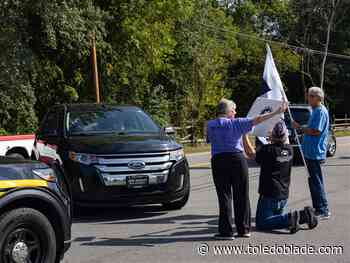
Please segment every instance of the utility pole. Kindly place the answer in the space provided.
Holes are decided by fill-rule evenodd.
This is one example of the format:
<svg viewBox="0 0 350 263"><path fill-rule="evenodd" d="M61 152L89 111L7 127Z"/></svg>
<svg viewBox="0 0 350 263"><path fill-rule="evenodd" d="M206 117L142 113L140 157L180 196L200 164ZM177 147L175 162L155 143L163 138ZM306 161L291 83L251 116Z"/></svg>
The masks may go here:
<svg viewBox="0 0 350 263"><path fill-rule="evenodd" d="M91 54L92 56L92 66L93 78L93 82L95 90L96 99L96 103L100 103L100 93L99 86L98 69L97 64L96 45L95 34L94 32L92 39L92 50Z"/></svg>
<svg viewBox="0 0 350 263"><path fill-rule="evenodd" d="M324 55L321 66L320 83L320 87L323 91L324 87L324 80L325 68L328 52L329 47L331 30L334 23L335 16L337 11L337 9L341 2L341 0L331 0L330 2L331 8L331 12L329 16L327 18L327 31L325 47Z"/></svg>

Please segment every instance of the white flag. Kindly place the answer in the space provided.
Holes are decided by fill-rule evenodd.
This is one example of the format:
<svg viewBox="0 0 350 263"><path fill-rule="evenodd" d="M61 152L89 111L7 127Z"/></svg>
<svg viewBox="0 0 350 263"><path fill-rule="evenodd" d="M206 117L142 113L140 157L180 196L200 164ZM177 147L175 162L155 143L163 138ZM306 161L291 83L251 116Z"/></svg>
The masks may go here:
<svg viewBox="0 0 350 263"><path fill-rule="evenodd" d="M261 96L264 97L276 100L279 100L284 101L282 100L288 101L283 89L283 85L276 67L271 50L268 44L267 43L266 49L267 53L266 57L265 66L263 74L263 83L262 92Z"/></svg>
<svg viewBox="0 0 350 263"><path fill-rule="evenodd" d="M258 97L253 104L247 116L249 118L254 118L258 116L259 115L275 111L281 106L282 102L282 101L278 100L259 97ZM276 115L270 119L266 121L255 126L252 131L252 134L258 137L261 142L265 144L264 137L266 137L270 136L269 132L272 131L273 128L276 124L281 118L282 114L280 115Z"/></svg>
<svg viewBox="0 0 350 263"><path fill-rule="evenodd" d="M268 44L266 46L266 51L267 51L264 70L263 75L263 83L260 98L267 98L275 101L288 101L284 91L282 82L275 64L271 50ZM265 137L267 137L271 129L280 119L284 117L282 113L280 116L276 116L270 120L266 123L262 123L256 126L253 130L253 134L257 136L260 141L264 144L268 143ZM268 109L271 109L271 106L266 108L262 108L260 114L268 112ZM260 106L262 101L257 100L255 103L259 103ZM252 107L250 111L250 115L252 115ZM253 105L255 108L256 113L257 106Z"/></svg>

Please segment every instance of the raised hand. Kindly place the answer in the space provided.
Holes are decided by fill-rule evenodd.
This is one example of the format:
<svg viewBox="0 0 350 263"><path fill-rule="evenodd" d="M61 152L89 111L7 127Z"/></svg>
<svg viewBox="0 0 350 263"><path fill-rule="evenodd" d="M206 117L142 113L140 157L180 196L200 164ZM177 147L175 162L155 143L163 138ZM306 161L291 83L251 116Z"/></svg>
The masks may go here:
<svg viewBox="0 0 350 263"><path fill-rule="evenodd" d="M298 129L302 126L300 124L294 121L292 121L292 126L294 129Z"/></svg>
<svg viewBox="0 0 350 263"><path fill-rule="evenodd" d="M282 104L277 111L278 114L285 112L288 108L289 103L287 102L283 102Z"/></svg>

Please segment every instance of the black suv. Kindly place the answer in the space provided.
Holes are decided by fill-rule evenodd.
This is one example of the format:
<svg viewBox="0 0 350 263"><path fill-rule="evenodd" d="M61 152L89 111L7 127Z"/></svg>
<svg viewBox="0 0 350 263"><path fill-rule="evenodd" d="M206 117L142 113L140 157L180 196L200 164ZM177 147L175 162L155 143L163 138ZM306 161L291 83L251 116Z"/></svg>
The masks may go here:
<svg viewBox="0 0 350 263"><path fill-rule="evenodd" d="M61 186L62 175L60 171L49 167L45 164L34 161L24 160L20 160L12 158L0 157L0 263L25 263L29 262L44 263L50 263L59 262L70 246L71 230L71 216L69 192L65 192Z"/></svg>
<svg viewBox="0 0 350 263"><path fill-rule="evenodd" d="M312 108L308 105L292 104L290 107L291 113L294 120L303 126L306 126L310 117L312 112ZM294 129L291 126L290 118L288 113L285 113L286 124L289 131L289 136L290 144L293 146L296 159L296 161L301 161L301 156L300 152L295 135ZM336 142L336 138L333 128L330 122L329 128L330 128L328 137L327 142L327 156L330 157L335 155L337 146ZM301 144L303 140L303 134L298 134L299 138Z"/></svg>
<svg viewBox="0 0 350 263"><path fill-rule="evenodd" d="M174 130L170 128L161 128L144 112L139 108L131 106L120 106L101 104L73 104L71 105L58 105L51 108L44 118L35 138L33 154L35 158L44 162L55 162L63 166L68 178L69 185L72 190L74 204L78 206L107 206L149 204L161 203L168 209L180 209L185 205L189 197L190 185L189 167L182 148L170 135Z"/></svg>

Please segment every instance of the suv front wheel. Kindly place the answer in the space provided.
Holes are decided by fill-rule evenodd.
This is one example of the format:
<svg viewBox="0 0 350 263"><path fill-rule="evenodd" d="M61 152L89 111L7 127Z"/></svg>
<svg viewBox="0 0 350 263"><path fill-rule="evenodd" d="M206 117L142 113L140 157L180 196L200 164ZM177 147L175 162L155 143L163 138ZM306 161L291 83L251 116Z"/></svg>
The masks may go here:
<svg viewBox="0 0 350 263"><path fill-rule="evenodd" d="M34 263L54 263L56 258L56 240L55 233L48 219L43 214L36 210L29 208L17 208L19 209L11 210L0 217L0 262L5 263L25 263L29 262Z"/></svg>
<svg viewBox="0 0 350 263"><path fill-rule="evenodd" d="M190 187L188 187L185 194L180 200L173 202L168 203L164 203L162 204L164 209L167 210L178 210L184 207L187 203L189 199L190 191Z"/></svg>

